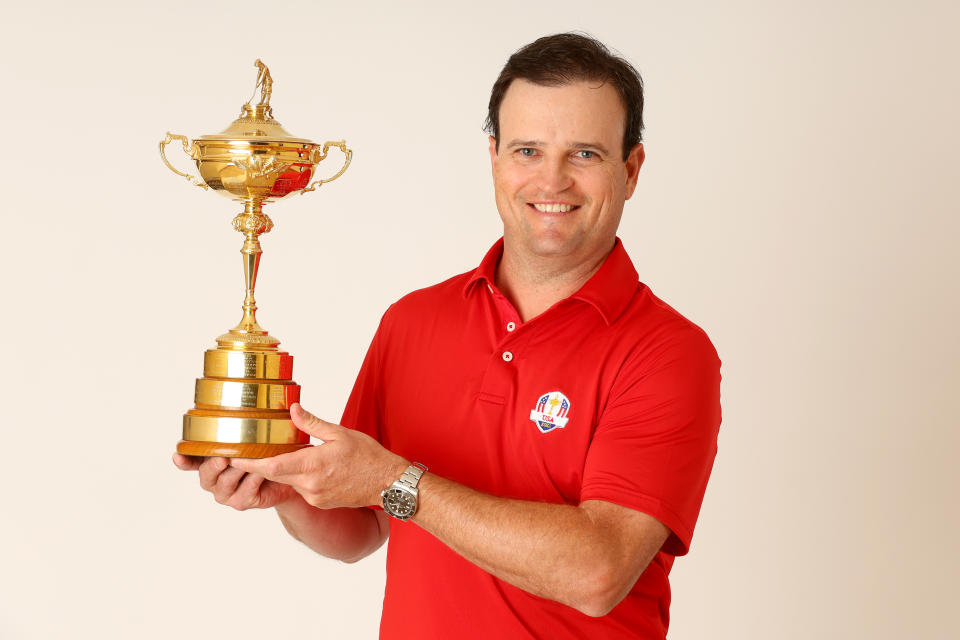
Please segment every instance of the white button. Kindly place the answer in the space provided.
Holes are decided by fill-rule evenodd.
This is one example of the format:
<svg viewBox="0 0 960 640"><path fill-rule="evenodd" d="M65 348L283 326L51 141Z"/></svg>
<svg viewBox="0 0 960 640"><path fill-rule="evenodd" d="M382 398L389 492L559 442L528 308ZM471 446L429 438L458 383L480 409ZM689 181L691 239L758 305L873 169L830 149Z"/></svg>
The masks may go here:
<svg viewBox="0 0 960 640"><path fill-rule="evenodd" d="M511 332L515 330L516 326L517 325L513 322L509 322L506 326L506 331Z"/></svg>
<svg viewBox="0 0 960 640"><path fill-rule="evenodd" d="M510 362L513 358L513 354L509 351L505 351L502 355L502 359L507 362Z"/></svg>

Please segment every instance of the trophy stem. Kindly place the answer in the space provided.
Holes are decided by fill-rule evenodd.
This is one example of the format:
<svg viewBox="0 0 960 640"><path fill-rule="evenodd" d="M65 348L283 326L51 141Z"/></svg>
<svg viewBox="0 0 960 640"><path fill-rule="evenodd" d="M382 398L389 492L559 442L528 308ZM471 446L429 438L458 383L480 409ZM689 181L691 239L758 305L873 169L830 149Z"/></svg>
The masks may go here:
<svg viewBox="0 0 960 640"><path fill-rule="evenodd" d="M257 308L255 297L255 287L262 251L257 234L253 232L245 233L245 239L241 251L243 258L244 275L246 288L246 293L243 305L243 318L236 328L243 331L262 330L257 323L255 315Z"/></svg>
<svg viewBox="0 0 960 640"><path fill-rule="evenodd" d="M257 305L255 299L255 289L262 251L258 236L272 230L273 224L269 217L262 212L262 201L254 199L246 202L244 211L236 216L233 221L234 228L244 234L244 241L241 251L243 262L245 285L246 291L243 306L243 317L238 325L217 339L221 347L243 350L254 349L276 350L279 341L268 335L256 320Z"/></svg>

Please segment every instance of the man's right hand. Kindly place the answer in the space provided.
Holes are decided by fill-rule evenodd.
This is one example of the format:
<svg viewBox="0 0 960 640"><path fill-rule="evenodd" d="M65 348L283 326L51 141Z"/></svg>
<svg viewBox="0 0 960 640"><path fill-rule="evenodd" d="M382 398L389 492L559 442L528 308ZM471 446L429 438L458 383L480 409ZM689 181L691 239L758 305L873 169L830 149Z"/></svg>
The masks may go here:
<svg viewBox="0 0 960 640"><path fill-rule="evenodd" d="M272 508L298 495L290 486L266 480L263 476L255 473L247 473L229 465L228 458L218 457L203 458L176 453L172 456L174 464L180 469L186 471L198 471L200 484L203 489L212 493L217 502L240 511L252 508Z"/></svg>

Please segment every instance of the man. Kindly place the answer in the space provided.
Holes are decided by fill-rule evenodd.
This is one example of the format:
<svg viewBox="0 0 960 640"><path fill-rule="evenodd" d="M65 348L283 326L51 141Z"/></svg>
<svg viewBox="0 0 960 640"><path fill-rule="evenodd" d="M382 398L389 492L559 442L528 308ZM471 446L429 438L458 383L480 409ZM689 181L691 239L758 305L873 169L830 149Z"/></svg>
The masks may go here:
<svg viewBox="0 0 960 640"><path fill-rule="evenodd" d="M491 166L504 235L475 270L404 297L387 310L367 355L341 421L347 428L319 420L295 405L291 413L297 426L325 444L266 460L174 458L181 469L199 469L201 485L221 502L237 509L275 507L288 533L320 553L352 563L390 539L381 637L388 638L664 638L668 624L669 572L675 556L686 554L716 450L719 421L719 361L707 336L639 283L637 274L616 235L625 200L632 196L642 162L642 84L635 70L596 41L573 33L540 38L511 56L493 89L489 110Z"/></svg>

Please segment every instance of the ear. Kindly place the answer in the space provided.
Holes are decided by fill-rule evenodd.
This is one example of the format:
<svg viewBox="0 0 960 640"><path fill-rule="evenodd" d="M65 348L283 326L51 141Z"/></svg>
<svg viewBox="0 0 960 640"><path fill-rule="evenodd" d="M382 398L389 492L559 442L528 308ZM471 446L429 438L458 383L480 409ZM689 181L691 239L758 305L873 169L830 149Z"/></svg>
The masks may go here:
<svg viewBox="0 0 960 640"><path fill-rule="evenodd" d="M638 142L630 151L625 162L626 172L626 182L625 199L629 199L632 196L637 184L639 171L645 159L644 145Z"/></svg>
<svg viewBox="0 0 960 640"><path fill-rule="evenodd" d="M491 165L491 170L495 172L495 168L497 160L497 139L491 136L488 137L489 143L489 150Z"/></svg>

